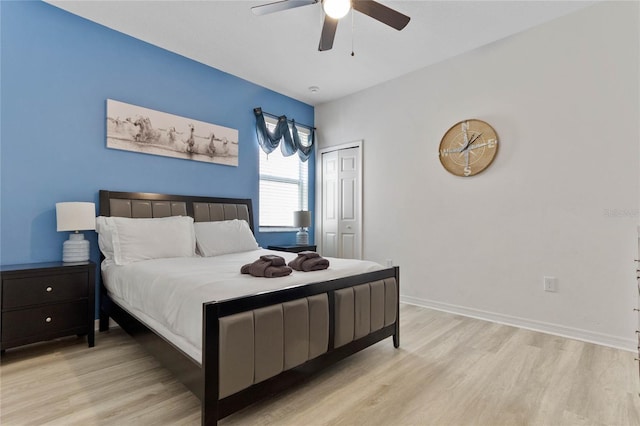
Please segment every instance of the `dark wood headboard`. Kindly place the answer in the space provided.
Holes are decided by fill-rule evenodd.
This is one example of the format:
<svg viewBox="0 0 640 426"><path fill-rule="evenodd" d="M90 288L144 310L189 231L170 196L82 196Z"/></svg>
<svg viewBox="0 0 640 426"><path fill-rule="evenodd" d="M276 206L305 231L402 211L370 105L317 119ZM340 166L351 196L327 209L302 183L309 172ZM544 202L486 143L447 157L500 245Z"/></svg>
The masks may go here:
<svg viewBox="0 0 640 426"><path fill-rule="evenodd" d="M219 198L215 197L176 195L134 192L119 192L104 190L99 190L99 211L101 216L112 216L136 218L157 218L171 216L192 216L196 222L229 220L234 219L245 219L253 232L254 230L252 199Z"/></svg>

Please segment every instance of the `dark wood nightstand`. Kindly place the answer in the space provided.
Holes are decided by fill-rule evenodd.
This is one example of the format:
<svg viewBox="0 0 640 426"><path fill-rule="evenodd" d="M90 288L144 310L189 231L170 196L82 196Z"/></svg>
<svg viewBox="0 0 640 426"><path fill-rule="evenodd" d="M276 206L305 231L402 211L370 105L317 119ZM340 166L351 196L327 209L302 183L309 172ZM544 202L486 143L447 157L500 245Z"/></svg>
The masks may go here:
<svg viewBox="0 0 640 426"><path fill-rule="evenodd" d="M91 262L69 263L55 262L0 266L1 287L0 292L1 320L0 327L0 349L2 350L26 344L75 334L80 335L87 335L88 347L94 347L95 295L95 264Z"/></svg>
<svg viewBox="0 0 640 426"><path fill-rule="evenodd" d="M273 250L297 253L304 251L316 251L317 245L271 245L267 247L269 250Z"/></svg>

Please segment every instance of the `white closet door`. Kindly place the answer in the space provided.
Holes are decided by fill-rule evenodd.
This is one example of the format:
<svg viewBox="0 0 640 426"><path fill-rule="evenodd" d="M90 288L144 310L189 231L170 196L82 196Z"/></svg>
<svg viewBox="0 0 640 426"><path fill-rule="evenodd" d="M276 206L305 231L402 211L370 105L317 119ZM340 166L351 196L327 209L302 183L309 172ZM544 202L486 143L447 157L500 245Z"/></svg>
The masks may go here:
<svg viewBox="0 0 640 426"><path fill-rule="evenodd" d="M322 154L322 253L324 256L339 257L338 244L338 211L339 207L338 174L338 151Z"/></svg>
<svg viewBox="0 0 640 426"><path fill-rule="evenodd" d="M322 153L322 242L321 249L324 256L361 259L362 255L362 224L361 151L360 147L356 146Z"/></svg>

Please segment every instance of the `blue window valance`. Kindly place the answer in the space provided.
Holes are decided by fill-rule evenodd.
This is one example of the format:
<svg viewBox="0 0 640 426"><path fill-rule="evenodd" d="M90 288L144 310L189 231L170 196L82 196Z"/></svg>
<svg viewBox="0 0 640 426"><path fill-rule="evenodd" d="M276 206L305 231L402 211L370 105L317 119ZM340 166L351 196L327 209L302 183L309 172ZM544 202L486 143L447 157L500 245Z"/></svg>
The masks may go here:
<svg viewBox="0 0 640 426"><path fill-rule="evenodd" d="M309 144L305 145L301 143L297 128L294 120L291 120L291 129L289 126L289 121L286 116L279 116L275 129L271 131L268 130L265 122L263 110L258 107L253 109L256 117L256 132L259 144L265 153L269 154L275 150L280 145L283 156L291 156L297 152L301 161L307 161L313 149L315 138L315 128L310 128Z"/></svg>

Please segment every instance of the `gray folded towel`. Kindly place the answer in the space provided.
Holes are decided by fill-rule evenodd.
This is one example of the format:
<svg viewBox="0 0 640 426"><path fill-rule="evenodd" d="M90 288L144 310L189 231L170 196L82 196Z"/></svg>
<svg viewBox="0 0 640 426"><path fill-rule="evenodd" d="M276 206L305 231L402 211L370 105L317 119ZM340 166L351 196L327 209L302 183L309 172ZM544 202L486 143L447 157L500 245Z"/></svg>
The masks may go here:
<svg viewBox="0 0 640 426"><path fill-rule="evenodd" d="M308 259L302 262L301 267L304 272L314 271L327 269L329 266L329 260L321 257L314 258Z"/></svg>
<svg viewBox="0 0 640 426"><path fill-rule="evenodd" d="M301 265L304 260L307 260L306 257L302 256L298 256L293 260L289 262L288 266L298 271L302 270L302 266Z"/></svg>
<svg viewBox="0 0 640 426"><path fill-rule="evenodd" d="M264 255L260 256L260 260L271 262L271 266L282 266L286 265L286 262L284 258L280 256L274 255Z"/></svg>
<svg viewBox="0 0 640 426"><path fill-rule="evenodd" d="M302 256L308 259L320 257L320 256L317 252L313 251L303 251L298 253L298 256Z"/></svg>
<svg viewBox="0 0 640 426"><path fill-rule="evenodd" d="M298 257L297 257L288 264L290 267L298 271L302 271L306 272L327 269L329 266L329 261L318 254L318 253L310 251L305 251L298 253Z"/></svg>
<svg viewBox="0 0 640 426"><path fill-rule="evenodd" d="M286 266L284 258L274 255L264 255L266 256L261 256L261 258L250 264L243 265L241 268L241 274L249 274L256 277L262 277L269 278L286 276L292 273L292 268Z"/></svg>

